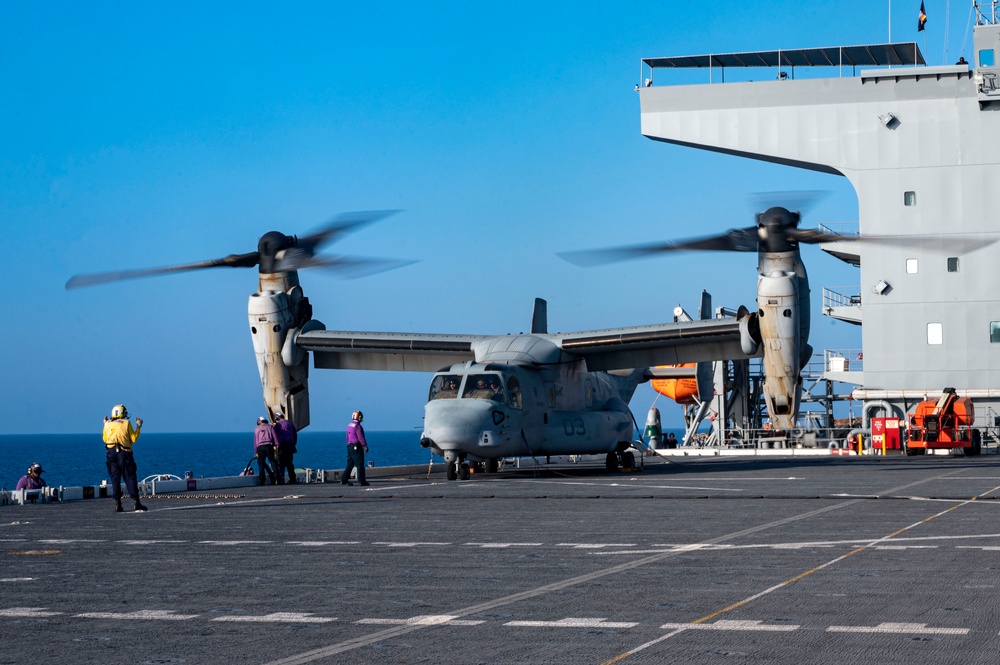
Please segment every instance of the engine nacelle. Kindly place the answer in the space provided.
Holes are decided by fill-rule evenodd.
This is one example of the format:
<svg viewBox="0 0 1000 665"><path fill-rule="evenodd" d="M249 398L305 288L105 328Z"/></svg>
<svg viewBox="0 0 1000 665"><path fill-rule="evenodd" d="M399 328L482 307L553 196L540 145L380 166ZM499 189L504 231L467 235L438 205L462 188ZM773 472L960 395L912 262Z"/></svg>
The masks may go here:
<svg viewBox="0 0 1000 665"><path fill-rule="evenodd" d="M308 303L297 283L289 284L290 280L278 278L266 282L262 274L260 291L251 295L248 304L248 319L263 392L263 400L270 416L279 411L300 430L308 426L310 419L308 391L308 354L295 347L295 339L302 330L323 328L320 322L302 321L309 313ZM271 290L267 286L277 287L286 286L287 290Z"/></svg>
<svg viewBox="0 0 1000 665"><path fill-rule="evenodd" d="M760 331L764 344L764 395L773 428L786 430L794 428L799 406L801 387L799 375L801 363L802 342L800 338L799 303L796 274L776 271L760 276L758 284L758 312Z"/></svg>

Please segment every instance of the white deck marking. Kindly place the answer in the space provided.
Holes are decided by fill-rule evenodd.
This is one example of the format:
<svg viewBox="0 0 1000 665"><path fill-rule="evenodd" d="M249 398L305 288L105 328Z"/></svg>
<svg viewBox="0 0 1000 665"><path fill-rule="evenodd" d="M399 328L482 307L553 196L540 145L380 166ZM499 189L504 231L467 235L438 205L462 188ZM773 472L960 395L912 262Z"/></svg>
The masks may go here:
<svg viewBox="0 0 1000 665"><path fill-rule="evenodd" d="M141 545L164 544L172 544L185 543L190 542L185 540L118 540L117 543L131 545Z"/></svg>
<svg viewBox="0 0 1000 665"><path fill-rule="evenodd" d="M136 619L149 620L188 620L200 616L196 614L181 615L172 610L140 610L138 611L125 613L103 612L85 613L75 614L76 617L103 619L111 619L132 620Z"/></svg>
<svg viewBox="0 0 1000 665"><path fill-rule="evenodd" d="M9 617L34 618L40 618L61 615L61 612L44 611L48 608L20 607L14 607L0 610L0 616Z"/></svg>
<svg viewBox="0 0 1000 665"><path fill-rule="evenodd" d="M932 545L880 545L873 548L877 550L898 550L921 549L936 549L940 546Z"/></svg>
<svg viewBox="0 0 1000 665"><path fill-rule="evenodd" d="M885 622L873 627L859 626L832 626L827 628L827 632L859 633L906 634L951 635L967 635L971 630L967 628L929 628L923 623L905 623Z"/></svg>
<svg viewBox="0 0 1000 665"><path fill-rule="evenodd" d="M786 632L791 632L799 629L800 625L778 625L766 624L758 620L720 620L713 623L703 623L699 624L689 623L670 623L664 624L659 628L674 630L679 629L702 630L743 631Z"/></svg>
<svg viewBox="0 0 1000 665"><path fill-rule="evenodd" d="M985 551L1000 551L1000 546L974 546L958 545L955 549L973 549Z"/></svg>
<svg viewBox="0 0 1000 665"><path fill-rule="evenodd" d="M486 622L482 620L462 620L456 615L419 615L406 619L389 619L373 618L361 619L354 622L355 624L370 625L425 626L439 625L458 626L476 626Z"/></svg>
<svg viewBox="0 0 1000 665"><path fill-rule="evenodd" d="M271 544L275 541L261 540L235 540L231 541L211 540L204 540L202 541L198 541L199 544L205 544L223 546L245 545L262 544Z"/></svg>
<svg viewBox="0 0 1000 665"><path fill-rule="evenodd" d="M50 544L62 544L85 543L103 543L108 541L104 539L40 539L35 542Z"/></svg>
<svg viewBox="0 0 1000 665"><path fill-rule="evenodd" d="M631 628L639 624L637 622L609 622L604 618L566 618L555 621L513 621L502 624L505 626L520 627L557 627L580 628Z"/></svg>
<svg viewBox="0 0 1000 665"><path fill-rule="evenodd" d="M373 545L381 545L391 547L405 547L428 546L445 546L453 544L449 542L387 542L381 541L379 542L374 542Z"/></svg>
<svg viewBox="0 0 1000 665"><path fill-rule="evenodd" d="M326 623L336 621L336 617L322 617L314 616L310 613L282 612L278 612L260 616L236 615L216 617L211 621L234 622L278 622L301 623Z"/></svg>
<svg viewBox="0 0 1000 665"><path fill-rule="evenodd" d="M467 542L462 545L485 548L498 548L521 547L535 547L542 546L542 543L529 543L525 542L519 543L491 543Z"/></svg>
<svg viewBox="0 0 1000 665"><path fill-rule="evenodd" d="M27 577L19 577L15 578L0 578L0 583L5 582L22 582L33 581L37 578Z"/></svg>
<svg viewBox="0 0 1000 665"><path fill-rule="evenodd" d="M653 489L668 489L687 490L708 491L731 492L743 492L748 491L741 488L709 487L677 485L633 485L621 483L612 483L557 481L540 481L534 481L534 484L542 484L547 483L551 484L622 488L629 489L640 489L644 490ZM787 480L785 479L769 479L772 480ZM758 480L768 480L766 479L755 479Z"/></svg>
<svg viewBox="0 0 1000 665"><path fill-rule="evenodd" d="M360 541L287 541L286 544L303 546L316 547L334 545L355 545L360 544Z"/></svg>
<svg viewBox="0 0 1000 665"><path fill-rule="evenodd" d="M635 547L636 543L610 543L600 544L578 543L557 543L555 547L567 547L577 549L600 549L610 547L626 548L627 547Z"/></svg>

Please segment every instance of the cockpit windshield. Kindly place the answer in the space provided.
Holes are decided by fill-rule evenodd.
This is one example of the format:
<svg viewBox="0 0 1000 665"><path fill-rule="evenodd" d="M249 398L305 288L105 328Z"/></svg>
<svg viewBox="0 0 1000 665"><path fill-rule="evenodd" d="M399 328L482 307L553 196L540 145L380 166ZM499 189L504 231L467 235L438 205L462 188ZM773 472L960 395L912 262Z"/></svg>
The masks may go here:
<svg viewBox="0 0 1000 665"><path fill-rule="evenodd" d="M476 399L487 399L502 403L506 403L505 395L500 375L494 374L472 374L467 377L462 397Z"/></svg>
<svg viewBox="0 0 1000 665"><path fill-rule="evenodd" d="M497 373L479 373L464 375L449 373L435 375L432 381L429 392L429 401L441 399L484 399L508 405L508 396L503 377ZM517 398L520 399L516 379L512 377L513 382L511 389L518 393ZM521 408L518 402L515 408Z"/></svg>
<svg viewBox="0 0 1000 665"><path fill-rule="evenodd" d="M434 377L430 386L429 401L439 399L458 398L458 391L461 381L461 376L454 374L439 374Z"/></svg>

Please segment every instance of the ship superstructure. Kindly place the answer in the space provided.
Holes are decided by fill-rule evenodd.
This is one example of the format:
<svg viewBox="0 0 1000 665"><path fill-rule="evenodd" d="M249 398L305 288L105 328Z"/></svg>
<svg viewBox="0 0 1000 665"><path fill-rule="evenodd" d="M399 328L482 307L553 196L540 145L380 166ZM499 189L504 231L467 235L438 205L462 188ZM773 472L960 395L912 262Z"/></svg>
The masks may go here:
<svg viewBox="0 0 1000 665"><path fill-rule="evenodd" d="M860 267L859 292L826 304L823 313L862 324L863 372L844 371L844 364L832 368L827 377L855 383L854 398L865 402L865 419L878 408L887 416L903 416L917 403L950 387L975 401L981 425L995 426L1000 410L1000 244L987 244L1000 235L1000 210L996 194L1000 180L1000 31L995 2L985 10L977 6L973 62L927 67L916 42L643 59L645 84L639 87L642 134L655 140L844 176L850 180L858 196L860 235L899 237L899 242L835 244L823 249ZM668 84L678 70L705 75L703 83Z"/></svg>

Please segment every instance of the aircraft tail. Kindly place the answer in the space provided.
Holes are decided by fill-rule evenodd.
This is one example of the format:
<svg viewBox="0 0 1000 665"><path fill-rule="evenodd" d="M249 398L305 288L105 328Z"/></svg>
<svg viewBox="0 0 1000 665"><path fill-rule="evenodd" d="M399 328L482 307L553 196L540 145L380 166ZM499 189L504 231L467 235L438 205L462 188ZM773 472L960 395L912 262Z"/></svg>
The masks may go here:
<svg viewBox="0 0 1000 665"><path fill-rule="evenodd" d="M531 334L547 334L547 301L541 298L535 298L531 327Z"/></svg>

